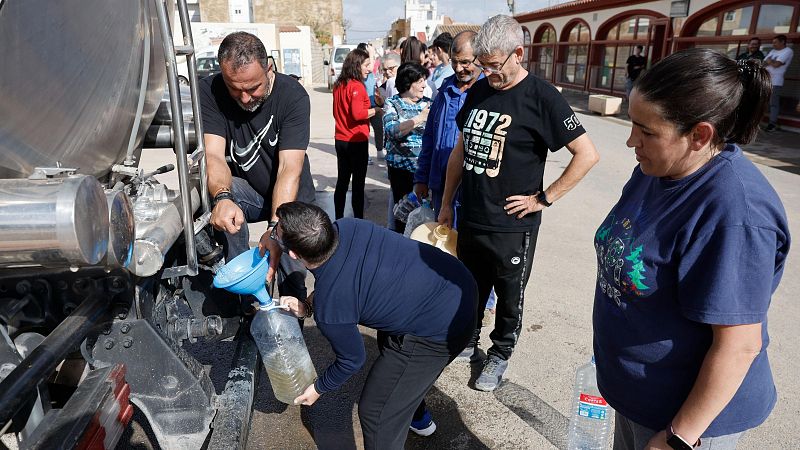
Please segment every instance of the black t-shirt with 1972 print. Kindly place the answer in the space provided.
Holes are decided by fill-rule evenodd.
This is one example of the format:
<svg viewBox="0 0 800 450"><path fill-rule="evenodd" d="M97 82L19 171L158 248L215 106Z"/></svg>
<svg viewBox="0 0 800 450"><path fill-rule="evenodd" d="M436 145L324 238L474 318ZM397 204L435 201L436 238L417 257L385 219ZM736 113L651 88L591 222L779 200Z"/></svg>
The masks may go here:
<svg viewBox="0 0 800 450"><path fill-rule="evenodd" d="M507 197L514 195L531 195L543 189L543 174L548 151L556 151L586 132L567 102L551 84L529 74L525 79L509 90L496 90L489 85L487 79L480 80L469 90L465 103L456 119L464 140L464 164L462 180L462 206L459 212L459 224L489 231L515 231L528 230L541 224L540 213L529 214L520 219L513 215L507 215L504 209Z"/></svg>

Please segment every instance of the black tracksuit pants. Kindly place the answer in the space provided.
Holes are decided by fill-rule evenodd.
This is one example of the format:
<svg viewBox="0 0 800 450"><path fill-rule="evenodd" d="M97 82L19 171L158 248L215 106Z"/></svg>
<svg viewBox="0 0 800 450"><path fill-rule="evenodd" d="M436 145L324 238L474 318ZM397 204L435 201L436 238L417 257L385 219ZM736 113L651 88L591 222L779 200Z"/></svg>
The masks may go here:
<svg viewBox="0 0 800 450"><path fill-rule="evenodd" d="M490 336L493 344L486 353L508 361L513 351L521 331L525 288L529 280L538 233L538 226L525 232L500 232L479 230L462 223L458 231L458 257L470 271L475 279L478 287L478 299L476 328L470 346L477 345L480 335L481 325L490 291L494 287L497 298L495 326Z"/></svg>
<svg viewBox="0 0 800 450"><path fill-rule="evenodd" d="M358 412L366 450L403 450L412 419L420 419L425 410L424 398L443 370L465 347L470 338L469 332L463 338L451 339L445 343L411 335L395 336L378 331L378 343L380 355L373 364L363 389L359 403Z"/></svg>

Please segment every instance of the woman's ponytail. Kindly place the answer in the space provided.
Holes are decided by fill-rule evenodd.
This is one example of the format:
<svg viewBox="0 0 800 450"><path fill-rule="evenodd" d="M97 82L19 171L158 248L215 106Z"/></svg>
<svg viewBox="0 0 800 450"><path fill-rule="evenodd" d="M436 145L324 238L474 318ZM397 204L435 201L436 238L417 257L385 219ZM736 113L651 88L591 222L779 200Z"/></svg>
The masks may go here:
<svg viewBox="0 0 800 450"><path fill-rule="evenodd" d="M725 141L738 144L748 144L754 139L757 133L759 124L765 112L772 90L771 80L769 72L761 66L760 61L751 59L737 61L737 68L743 88L741 97L735 112L734 126Z"/></svg>

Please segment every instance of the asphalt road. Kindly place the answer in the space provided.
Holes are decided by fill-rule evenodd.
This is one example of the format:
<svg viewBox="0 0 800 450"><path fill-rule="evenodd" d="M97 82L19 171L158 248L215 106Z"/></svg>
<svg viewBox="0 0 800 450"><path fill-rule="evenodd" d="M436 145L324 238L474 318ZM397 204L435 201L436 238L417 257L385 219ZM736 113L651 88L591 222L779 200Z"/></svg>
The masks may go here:
<svg viewBox="0 0 800 450"><path fill-rule="evenodd" d="M591 311L597 265L592 240L595 230L617 199L636 162L632 151L624 145L630 127L623 121L578 113L603 158L579 186L545 212L524 309L524 329L506 375L507 381L494 393L482 393L469 387L477 368L455 363L446 369L429 396L429 405L438 426L437 432L429 438L408 437L407 449L532 449L565 448L565 434L576 367L589 360L591 353ZM376 353L375 334L367 329L362 330L370 359L365 368L339 391L325 395L312 407L287 407L274 400L266 376L262 371L248 447L255 449L339 449L362 448L356 406L367 370ZM769 317L771 363L779 394L778 404L765 424L743 436L739 449L800 448L797 430L800 423L800 336L798 332L800 273L797 249L789 255L783 280L773 299ZM310 159L319 201L332 210L332 191L337 179L330 94L320 87L310 91L312 106ZM758 165L784 201L793 235L800 238L800 176L791 172ZM377 159L367 174L367 218L385 224L388 182L383 162ZM224 385L229 342L212 345L195 345L194 351L208 368L218 390ZM330 347L311 321L305 327L306 339L318 373L333 361ZM550 183L562 172L569 159L569 152L562 150L550 155L544 181ZM154 168L171 160L169 150L145 150L142 164ZM257 241L264 225L253 225L250 238ZM172 182L168 173L163 179ZM488 342L487 329L483 341Z"/></svg>

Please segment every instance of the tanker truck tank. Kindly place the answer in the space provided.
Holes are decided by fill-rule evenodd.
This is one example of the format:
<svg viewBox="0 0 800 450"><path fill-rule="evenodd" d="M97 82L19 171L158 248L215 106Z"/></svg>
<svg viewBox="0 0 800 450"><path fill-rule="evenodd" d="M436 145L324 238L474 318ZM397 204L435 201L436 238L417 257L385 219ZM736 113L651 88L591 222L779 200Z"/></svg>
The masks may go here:
<svg viewBox="0 0 800 450"><path fill-rule="evenodd" d="M166 79L164 59L152 1L86 0L79 3L45 0L3 1L0 20L0 88L0 178L26 178L38 167L73 167L83 174L99 177L107 175L113 165L124 160L129 150L137 156L146 131L158 106Z"/></svg>
<svg viewBox="0 0 800 450"><path fill-rule="evenodd" d="M238 300L212 292L213 269L221 264L222 253L209 224L210 215L202 141L192 153L184 142L202 135L193 46L187 0L85 0L78 2L43 0L0 0L0 139L0 434L13 433L21 448L72 448L99 442L111 449L130 420L134 404L146 419L161 448L246 448L258 371L258 353L248 333L247 319ZM166 84L169 88L171 126L152 129L152 143L170 147L177 153L178 190L168 190L156 176L171 169L147 172L139 166L143 146ZM236 347L224 390L218 394L206 368L181 344L199 339L218 340L235 336ZM187 56L194 133L186 132L175 71L176 55ZM172 42L171 28L176 3L184 39L178 46ZM32 330L42 338L34 341L22 339Z"/></svg>

